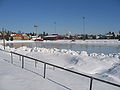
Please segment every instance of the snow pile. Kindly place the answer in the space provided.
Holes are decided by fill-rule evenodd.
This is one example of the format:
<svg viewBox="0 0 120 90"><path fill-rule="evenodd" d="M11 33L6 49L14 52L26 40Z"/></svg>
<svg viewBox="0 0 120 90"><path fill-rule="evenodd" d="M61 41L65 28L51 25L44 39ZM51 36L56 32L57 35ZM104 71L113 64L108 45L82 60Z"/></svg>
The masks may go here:
<svg viewBox="0 0 120 90"><path fill-rule="evenodd" d="M104 77L104 79L108 79L114 81L116 81L119 85L120 81L120 63L115 63L115 65L112 65L114 66L110 68L99 74L95 74L97 75L95 76L99 75L98 76L103 79Z"/></svg>
<svg viewBox="0 0 120 90"><path fill-rule="evenodd" d="M101 54L93 53L89 54L85 51L79 52L80 51L76 51L61 49L62 50L54 48L53 49L39 48L29 48L25 46L18 48L17 49L13 48L6 47L6 50L12 51L26 55L31 56L40 60L58 65L69 69L84 73L101 77L107 76L106 79L108 79L108 77L112 78L114 81L119 82L120 82L120 53L114 54L110 54L106 55L102 53ZM3 46L0 46L1 49L3 49Z"/></svg>
<svg viewBox="0 0 120 90"><path fill-rule="evenodd" d="M111 77L116 80L120 83L120 79L119 81L120 77L120 63L118 63L111 68L107 70L106 74L110 75L108 76ZM119 79L118 80L118 78L119 78Z"/></svg>

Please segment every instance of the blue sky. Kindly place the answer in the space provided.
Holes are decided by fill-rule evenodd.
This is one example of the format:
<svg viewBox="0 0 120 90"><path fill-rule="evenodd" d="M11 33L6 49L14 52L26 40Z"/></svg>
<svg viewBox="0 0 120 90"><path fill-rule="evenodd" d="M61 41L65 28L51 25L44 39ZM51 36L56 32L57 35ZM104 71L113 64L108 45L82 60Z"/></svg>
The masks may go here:
<svg viewBox="0 0 120 90"><path fill-rule="evenodd" d="M55 26L54 22L56 22L56 33L60 33L61 34L70 32L73 34L80 34L84 33L83 28L83 18L81 17L85 17L85 33L90 34L98 34L102 33L102 34L106 33L110 31L113 32L113 31L117 33L120 29L120 0L0 0L0 30L1 28L5 28L8 30L14 31L18 32L19 30L23 32L33 32L35 31L34 24L39 25L38 31L41 33L44 31L50 33L54 33L55 31Z"/></svg>

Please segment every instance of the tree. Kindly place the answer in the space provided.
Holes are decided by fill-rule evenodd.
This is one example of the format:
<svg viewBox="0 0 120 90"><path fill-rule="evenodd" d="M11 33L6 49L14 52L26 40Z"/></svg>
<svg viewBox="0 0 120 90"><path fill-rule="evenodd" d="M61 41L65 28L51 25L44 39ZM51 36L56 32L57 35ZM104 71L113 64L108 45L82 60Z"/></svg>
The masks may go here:
<svg viewBox="0 0 120 90"><path fill-rule="evenodd" d="M10 41L13 41L13 37L10 37Z"/></svg>
<svg viewBox="0 0 120 90"><path fill-rule="evenodd" d="M8 42L9 40L9 36L6 36L5 38Z"/></svg>
<svg viewBox="0 0 120 90"><path fill-rule="evenodd" d="M112 39L115 39L115 34L116 33L112 32Z"/></svg>

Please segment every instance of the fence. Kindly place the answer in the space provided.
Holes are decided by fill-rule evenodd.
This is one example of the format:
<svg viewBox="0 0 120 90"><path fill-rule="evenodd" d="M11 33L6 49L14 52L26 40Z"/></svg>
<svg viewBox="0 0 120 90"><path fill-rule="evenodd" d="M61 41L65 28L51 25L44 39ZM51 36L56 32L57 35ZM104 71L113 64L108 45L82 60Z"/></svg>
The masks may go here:
<svg viewBox="0 0 120 90"><path fill-rule="evenodd" d="M44 73L43 78L46 78L46 66L48 65L61 69L75 74L86 77L90 79L89 90L92 90L93 84L93 80L95 80L105 83L115 86L120 88L120 85L118 84L117 84L107 81L97 78L84 74L74 71L61 67L53 64L42 61L28 56L26 56L18 53L6 51L5 52L11 53L11 62L13 65L13 54L17 55L21 57L22 57L21 63L22 61L21 65L22 63L21 67L24 68L24 58L27 58L35 61L35 65L36 67L36 62L40 62L44 64L44 68L43 66L44 70ZM0 50L5 51L1 49L0 49Z"/></svg>

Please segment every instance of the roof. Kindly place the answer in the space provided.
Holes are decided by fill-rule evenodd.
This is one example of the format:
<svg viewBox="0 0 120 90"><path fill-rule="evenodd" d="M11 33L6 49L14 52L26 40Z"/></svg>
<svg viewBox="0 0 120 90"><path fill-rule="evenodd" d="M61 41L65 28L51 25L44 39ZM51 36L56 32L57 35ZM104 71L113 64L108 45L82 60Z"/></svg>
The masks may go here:
<svg viewBox="0 0 120 90"><path fill-rule="evenodd" d="M47 36L43 36L46 37L57 37L61 35L55 34L51 34Z"/></svg>

